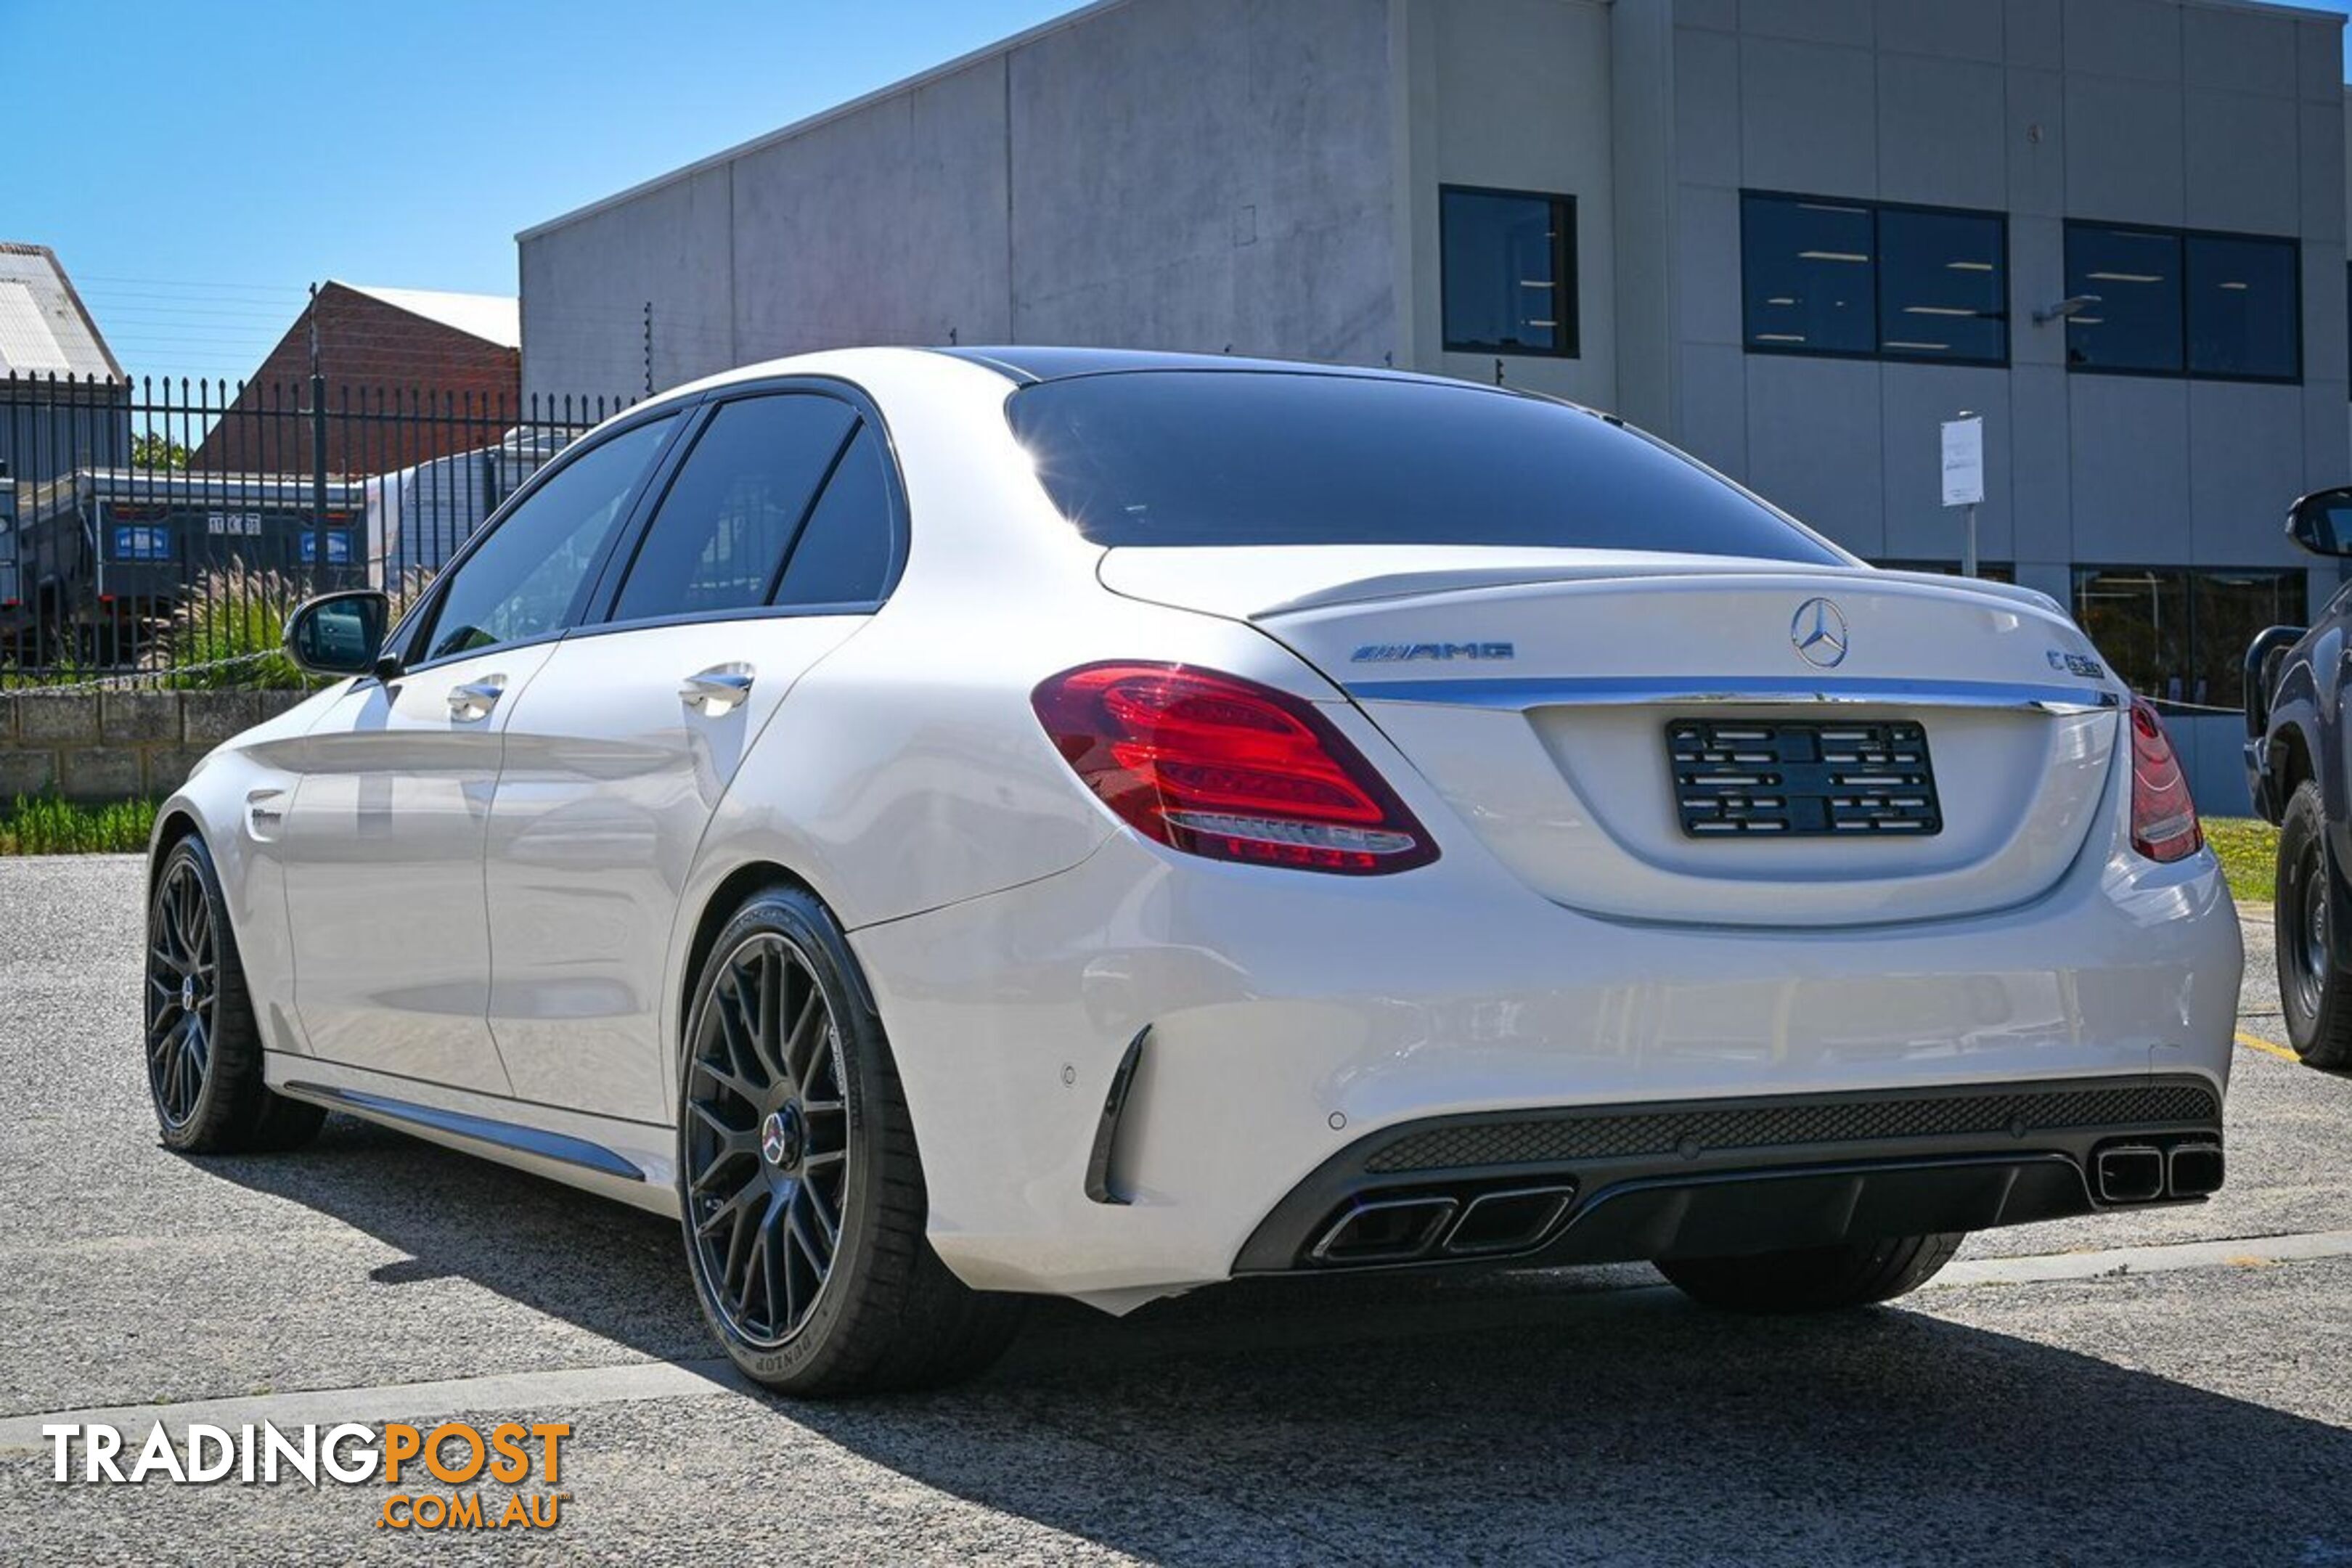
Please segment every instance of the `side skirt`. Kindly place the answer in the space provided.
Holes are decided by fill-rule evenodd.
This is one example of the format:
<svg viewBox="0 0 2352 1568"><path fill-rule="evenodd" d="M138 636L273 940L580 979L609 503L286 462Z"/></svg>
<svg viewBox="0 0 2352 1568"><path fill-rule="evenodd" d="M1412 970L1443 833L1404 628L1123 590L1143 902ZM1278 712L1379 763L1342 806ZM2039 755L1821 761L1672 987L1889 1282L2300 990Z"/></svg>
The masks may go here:
<svg viewBox="0 0 2352 1568"><path fill-rule="evenodd" d="M264 1079L279 1093L352 1115L465 1152L673 1218L677 1216L674 1135L669 1129L573 1112L416 1081L301 1056L267 1053Z"/></svg>

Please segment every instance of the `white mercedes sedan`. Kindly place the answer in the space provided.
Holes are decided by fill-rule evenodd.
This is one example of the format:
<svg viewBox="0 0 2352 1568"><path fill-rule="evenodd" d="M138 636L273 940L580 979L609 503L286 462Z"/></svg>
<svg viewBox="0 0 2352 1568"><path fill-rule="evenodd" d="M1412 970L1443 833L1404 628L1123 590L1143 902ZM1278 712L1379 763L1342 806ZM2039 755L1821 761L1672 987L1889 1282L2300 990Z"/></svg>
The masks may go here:
<svg viewBox="0 0 2352 1568"><path fill-rule="evenodd" d="M165 1145L193 1153L290 1147L341 1110L680 1219L687 1263L716 1336L751 1376L804 1394L940 1382L986 1364L1034 1293L1114 1310L1228 1279L1649 1260L1701 1303L1761 1312L1856 1307L1919 1286L1973 1229L2199 1199L2216 1189L2242 949L2233 910L2163 728L2049 597L2011 586L1874 570L1737 486L1613 418L1540 397L1423 376L1218 358L1026 348L831 352L730 373L633 408L550 462L397 618L369 592L312 600L288 627L295 657L338 683L213 752L162 812L153 843L144 1049Z"/></svg>

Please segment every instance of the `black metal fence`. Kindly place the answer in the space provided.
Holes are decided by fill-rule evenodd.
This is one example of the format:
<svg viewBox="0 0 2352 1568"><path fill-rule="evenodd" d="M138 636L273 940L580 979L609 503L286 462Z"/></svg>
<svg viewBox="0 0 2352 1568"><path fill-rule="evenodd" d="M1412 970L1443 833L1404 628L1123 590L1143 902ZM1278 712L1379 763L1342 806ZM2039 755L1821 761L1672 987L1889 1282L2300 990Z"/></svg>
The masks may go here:
<svg viewBox="0 0 2352 1568"><path fill-rule="evenodd" d="M598 397L517 400L495 393L330 385L320 378L290 384L0 377L0 689L106 679L173 685L254 685L293 678L276 650L285 612L308 595L338 587L377 586L401 598L414 593L535 468L627 400Z"/></svg>

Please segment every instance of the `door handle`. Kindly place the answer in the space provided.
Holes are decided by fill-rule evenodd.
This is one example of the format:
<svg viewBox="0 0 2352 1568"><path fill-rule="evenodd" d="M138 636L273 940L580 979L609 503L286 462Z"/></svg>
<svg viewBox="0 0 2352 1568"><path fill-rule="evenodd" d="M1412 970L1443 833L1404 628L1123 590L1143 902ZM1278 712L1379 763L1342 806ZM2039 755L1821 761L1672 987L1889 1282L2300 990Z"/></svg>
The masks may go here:
<svg viewBox="0 0 2352 1568"><path fill-rule="evenodd" d="M719 718L746 701L755 681L755 669L747 663L730 663L712 667L685 679L677 693L684 703L699 710L705 717Z"/></svg>
<svg viewBox="0 0 2352 1568"><path fill-rule="evenodd" d="M452 688L446 696L451 719L462 722L478 721L487 717L502 696L507 679L501 675L495 675Z"/></svg>

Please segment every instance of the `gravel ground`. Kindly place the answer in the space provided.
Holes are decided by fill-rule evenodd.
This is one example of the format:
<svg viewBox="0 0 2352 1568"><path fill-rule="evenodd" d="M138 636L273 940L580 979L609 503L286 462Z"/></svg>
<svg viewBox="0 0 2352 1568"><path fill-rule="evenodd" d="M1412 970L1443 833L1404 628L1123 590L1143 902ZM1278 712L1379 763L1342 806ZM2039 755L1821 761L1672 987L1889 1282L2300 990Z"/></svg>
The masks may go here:
<svg viewBox="0 0 2352 1568"><path fill-rule="evenodd" d="M988 1378L944 1394L806 1407L680 1373L663 1397L622 1397L599 1369L707 1365L712 1355L667 1224L338 1117L311 1152L270 1160L185 1162L158 1149L135 1057L138 866L132 859L0 860L0 1065L12 1087L0 1132L0 1415L340 1389L353 1415L571 1421L564 1524L552 1535L446 1536L376 1529L383 1488L54 1486L45 1454L0 1453L0 1562L273 1560L500 1555L651 1563L948 1560L1233 1562L2352 1562L2352 1258L2209 1267L1930 1289L1891 1310L1820 1321L1746 1321L1697 1312L1641 1268L1508 1274L1471 1280L1236 1285L1112 1320L1051 1304ZM1976 1258L2352 1230L2336 1155L2352 1123L2352 1084L2244 1047L2230 1106L2231 1187L2204 1207L2011 1230L1971 1244ZM395 1386L509 1373L549 1374L578 1397L467 1404ZM2250 912L2245 1032L2279 1038L2264 922Z"/></svg>

